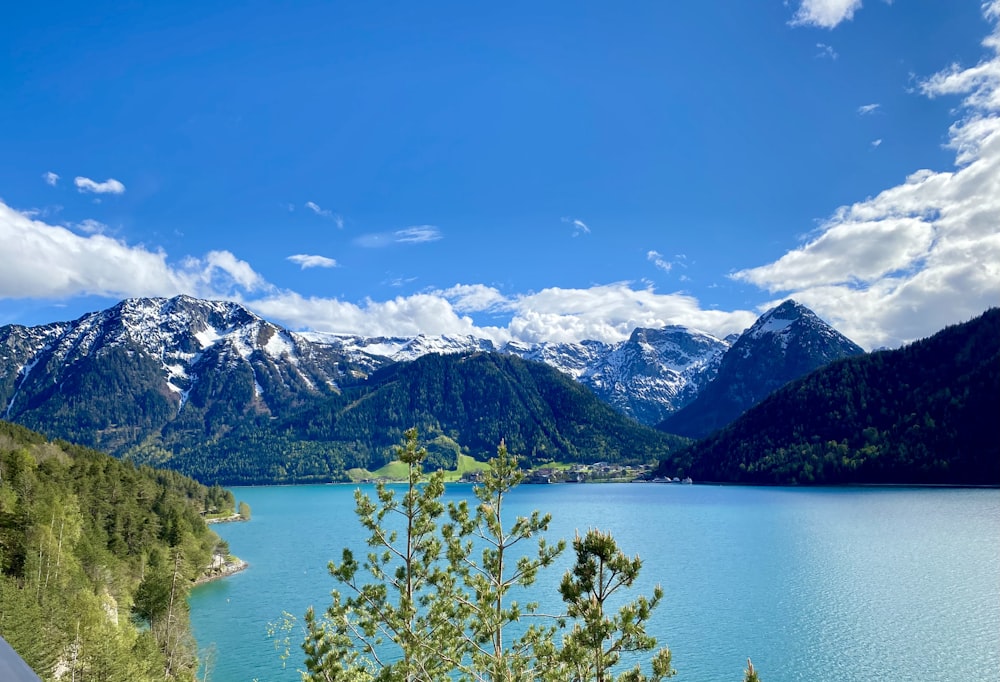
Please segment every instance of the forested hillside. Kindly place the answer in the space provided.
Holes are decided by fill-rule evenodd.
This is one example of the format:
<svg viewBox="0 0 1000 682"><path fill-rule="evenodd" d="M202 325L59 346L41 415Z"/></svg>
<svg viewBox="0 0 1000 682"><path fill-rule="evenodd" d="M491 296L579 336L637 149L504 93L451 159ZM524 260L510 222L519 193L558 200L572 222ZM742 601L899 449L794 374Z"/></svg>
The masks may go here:
<svg viewBox="0 0 1000 682"><path fill-rule="evenodd" d="M209 563L220 539L205 526L201 512L233 510L233 495L218 487L208 488L177 473L135 466L99 452L60 441L56 443L17 425L0 420L0 633L33 669L45 679L128 681L169 679L194 680L197 665L195 645L188 626L186 590Z"/></svg>
<svg viewBox="0 0 1000 682"><path fill-rule="evenodd" d="M757 483L869 483L1000 484L1000 439L997 426L1000 415L1000 309L992 309L968 323L949 327L934 336L902 348L838 361L776 392L734 423L664 462L659 469L664 475L682 471L699 480Z"/></svg>
<svg viewBox="0 0 1000 682"><path fill-rule="evenodd" d="M494 353L475 353L461 356L426 355L410 363L399 363L375 372L366 382L344 389L342 394L318 401L286 418L247 420L224 437L189 444L175 456L150 446L136 452L142 458L169 457L168 465L206 481L224 484L340 480L348 467L378 468L391 459L393 450L407 428L416 426L424 439L437 444L427 466L451 468L459 451L485 461L501 441L528 461L627 462L658 461L684 445L687 440L651 429L623 416L572 379L545 365Z"/></svg>

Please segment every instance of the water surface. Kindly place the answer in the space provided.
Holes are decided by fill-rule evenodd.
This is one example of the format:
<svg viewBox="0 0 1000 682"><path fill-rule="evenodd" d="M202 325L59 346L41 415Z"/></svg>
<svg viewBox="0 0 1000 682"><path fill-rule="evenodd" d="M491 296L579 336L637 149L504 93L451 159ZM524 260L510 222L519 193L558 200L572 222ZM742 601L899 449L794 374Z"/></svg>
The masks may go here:
<svg viewBox="0 0 1000 682"><path fill-rule="evenodd" d="M553 514L549 539L567 538L593 527L611 531L624 551L641 556L644 563L637 593L647 594L659 582L667 594L648 629L672 650L679 681L708 682L739 680L749 655L766 682L884 680L983 682L1000 680L1000 489L834 488L822 489L691 486L656 484L521 486L510 495L510 512L525 514L536 508ZM295 647L285 669L265 630L287 610L301 618L309 604L322 611L335 584L325 567L346 546L363 551L365 538L354 517L353 485L236 488L233 492L252 507L253 521L214 527L251 567L241 574L196 588L191 596L192 624L200 648L209 650L211 677L215 682L299 680L300 654ZM556 586L572 559L567 551L559 566L541 574L538 591L555 609L559 603ZM472 496L468 485L448 486L449 500Z"/></svg>

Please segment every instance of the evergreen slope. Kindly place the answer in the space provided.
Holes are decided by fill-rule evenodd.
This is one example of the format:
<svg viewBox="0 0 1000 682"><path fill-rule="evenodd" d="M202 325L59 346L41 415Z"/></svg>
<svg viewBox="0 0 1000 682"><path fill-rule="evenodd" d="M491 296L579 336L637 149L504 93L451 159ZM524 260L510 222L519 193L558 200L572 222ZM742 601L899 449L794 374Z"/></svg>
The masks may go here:
<svg viewBox="0 0 1000 682"><path fill-rule="evenodd" d="M949 327L929 338L902 348L838 361L778 391L729 426L660 464L661 474L682 470L699 480L759 483L856 483L1000 484L1000 440L996 423L1000 412L1000 309L992 309L968 323Z"/></svg>
<svg viewBox="0 0 1000 682"><path fill-rule="evenodd" d="M194 680L197 662L187 620L186 589L209 563L219 539L207 529L200 512L210 510L233 510L233 496L220 488L207 488L175 472L139 468L96 451L62 442L52 442L24 428L0 420L0 633L43 679L54 679L61 670L62 679L95 679L117 681L178 679Z"/></svg>
<svg viewBox="0 0 1000 682"><path fill-rule="evenodd" d="M552 460L588 462L600 461L639 462L662 459L687 441L638 424L599 400L588 389L549 366L495 353L475 353L467 355L427 355L409 363L397 363L374 373L365 383L343 389L342 394L319 401L286 418L247 420L225 438L196 445L169 458L169 465L204 480L223 483L298 482L342 479L348 467L378 468L392 458L393 448L413 425L432 446L428 467L453 467L458 451L486 461L502 439L531 462Z"/></svg>
<svg viewBox="0 0 1000 682"><path fill-rule="evenodd" d="M764 313L723 355L716 377L690 403L661 422L657 427L667 432L693 438L701 438L731 422L777 389L837 359L863 354L863 350L823 321L810 310L790 299Z"/></svg>

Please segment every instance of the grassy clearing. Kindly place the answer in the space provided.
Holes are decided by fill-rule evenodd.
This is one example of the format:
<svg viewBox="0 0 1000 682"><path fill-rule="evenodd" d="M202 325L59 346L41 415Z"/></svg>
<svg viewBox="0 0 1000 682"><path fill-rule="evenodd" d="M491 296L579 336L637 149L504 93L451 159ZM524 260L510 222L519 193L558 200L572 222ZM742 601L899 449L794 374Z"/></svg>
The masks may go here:
<svg viewBox="0 0 1000 682"><path fill-rule="evenodd" d="M360 468L350 468L346 473L352 482L360 482L374 477L373 473L366 469Z"/></svg>
<svg viewBox="0 0 1000 682"><path fill-rule="evenodd" d="M399 461L393 461L374 471L354 467L346 472L353 482L374 479L381 479L393 481L404 481L407 477L407 466ZM489 470L489 465L467 455L459 454L456 468L444 471L446 483L459 481L464 474ZM551 462L534 468L547 468L559 470L567 470L576 465L576 463L564 462Z"/></svg>
<svg viewBox="0 0 1000 682"><path fill-rule="evenodd" d="M399 481L406 480L408 471L407 466L397 460L387 464L373 472L362 469L352 469L347 472L353 482L372 478ZM488 464L477 460L470 456L459 454L456 468L451 470L445 470L445 481L454 482L460 480L463 474L490 469Z"/></svg>
<svg viewBox="0 0 1000 682"><path fill-rule="evenodd" d="M464 474L487 470L490 468L487 463L478 461L471 456L460 454L458 460L456 469L445 472L445 481L452 482L460 480Z"/></svg>
<svg viewBox="0 0 1000 682"><path fill-rule="evenodd" d="M373 477L391 480L406 480L408 475L408 469L407 465L397 460L395 460L386 464L373 472L372 473Z"/></svg>

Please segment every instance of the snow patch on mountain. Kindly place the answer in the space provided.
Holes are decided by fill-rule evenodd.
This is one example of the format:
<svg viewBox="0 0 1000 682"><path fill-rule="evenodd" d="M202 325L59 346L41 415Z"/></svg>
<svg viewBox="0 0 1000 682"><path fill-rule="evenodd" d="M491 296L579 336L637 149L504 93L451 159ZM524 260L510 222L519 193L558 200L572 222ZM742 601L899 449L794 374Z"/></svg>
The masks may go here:
<svg viewBox="0 0 1000 682"><path fill-rule="evenodd" d="M448 354L474 352L497 352L515 355L523 359L547 364L589 387L600 397L621 411L647 424L655 424L665 416L693 399L699 389L712 378L729 343L704 332L680 326L658 330L636 329L628 341L612 344L591 340L574 343L528 343L513 340L497 348L490 340L472 336L417 336L408 338L366 337L309 332L301 336L316 343L333 345L354 357L381 357L394 362L411 361L429 353Z"/></svg>

